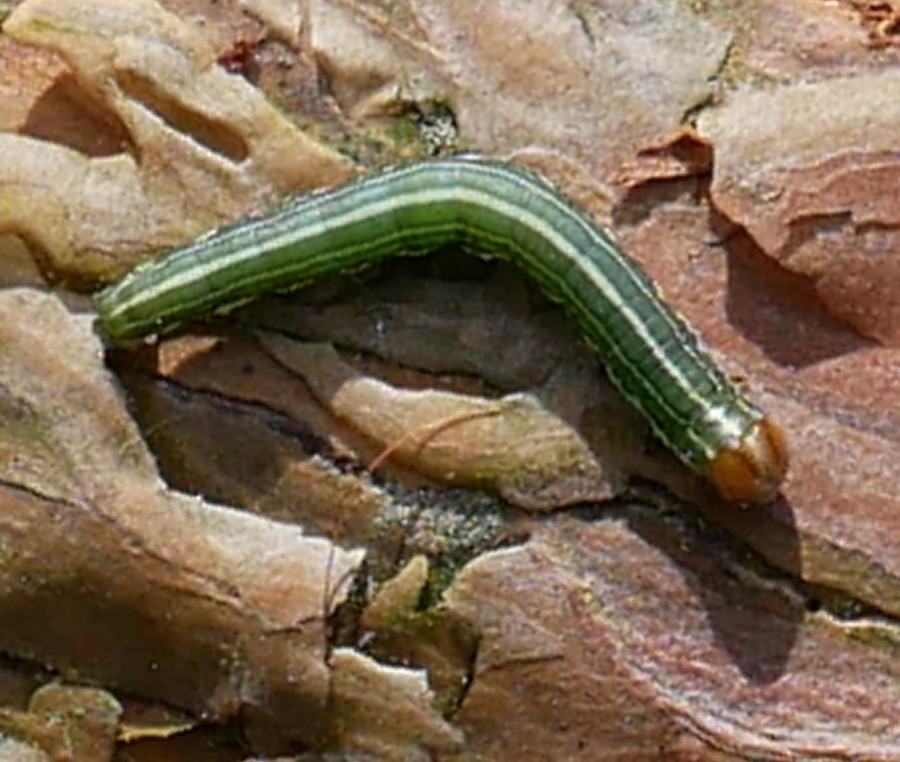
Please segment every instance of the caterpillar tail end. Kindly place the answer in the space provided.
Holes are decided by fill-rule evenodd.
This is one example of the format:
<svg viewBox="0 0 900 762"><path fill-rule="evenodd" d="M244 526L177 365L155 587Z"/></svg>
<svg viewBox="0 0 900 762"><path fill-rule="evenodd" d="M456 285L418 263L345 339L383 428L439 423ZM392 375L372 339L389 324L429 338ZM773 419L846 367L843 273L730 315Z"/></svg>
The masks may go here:
<svg viewBox="0 0 900 762"><path fill-rule="evenodd" d="M770 501L775 497L787 471L789 458L787 440L781 428L767 417L763 417L752 425L736 445L722 448L708 465L707 476L722 498L730 502L749 504L762 504Z"/></svg>

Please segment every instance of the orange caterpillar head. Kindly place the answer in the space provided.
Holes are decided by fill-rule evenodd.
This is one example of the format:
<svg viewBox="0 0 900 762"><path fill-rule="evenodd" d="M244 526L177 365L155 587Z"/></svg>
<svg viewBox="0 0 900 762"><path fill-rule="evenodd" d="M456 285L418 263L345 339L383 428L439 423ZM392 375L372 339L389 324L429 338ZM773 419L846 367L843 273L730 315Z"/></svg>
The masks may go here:
<svg viewBox="0 0 900 762"><path fill-rule="evenodd" d="M762 504L774 498L785 475L788 465L788 449L786 439L781 429L770 419L763 417L751 426L736 446L722 448L707 466L707 476L722 497L729 502L752 504Z"/></svg>

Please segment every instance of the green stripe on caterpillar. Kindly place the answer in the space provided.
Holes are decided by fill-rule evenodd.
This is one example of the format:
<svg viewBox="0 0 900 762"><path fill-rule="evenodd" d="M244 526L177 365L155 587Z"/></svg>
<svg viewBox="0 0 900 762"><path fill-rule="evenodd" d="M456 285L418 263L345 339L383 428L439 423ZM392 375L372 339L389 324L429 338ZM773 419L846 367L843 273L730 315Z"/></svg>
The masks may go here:
<svg viewBox="0 0 900 762"><path fill-rule="evenodd" d="M648 419L657 436L690 467L709 478L725 500L746 503L766 502L775 495L787 469L787 446L780 428L745 398L711 360L695 333L662 300L650 279L591 218L570 203L544 179L520 168L473 157L457 157L410 164L377 172L337 188L291 199L265 214L222 229L135 269L97 297L99 329L112 344L126 344L149 334L164 333L189 320L229 310L269 292L290 290L321 276L357 270L392 256L421 254L452 243L472 252L508 259L524 271L549 297L563 306L602 359L613 383Z"/></svg>

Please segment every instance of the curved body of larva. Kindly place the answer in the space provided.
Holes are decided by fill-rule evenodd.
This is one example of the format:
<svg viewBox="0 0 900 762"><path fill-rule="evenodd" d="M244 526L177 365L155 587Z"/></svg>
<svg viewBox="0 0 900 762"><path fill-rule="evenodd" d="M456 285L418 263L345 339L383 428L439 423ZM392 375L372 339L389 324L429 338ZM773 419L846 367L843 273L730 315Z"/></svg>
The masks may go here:
<svg viewBox="0 0 900 762"><path fill-rule="evenodd" d="M647 417L658 437L692 468L709 477L724 498L738 502L764 502L774 495L788 465L786 445L779 429L716 368L693 331L664 304L651 280L624 254L603 229L538 176L520 169L483 159L459 157L420 162L375 173L337 188L292 199L267 213L220 230L135 269L97 297L99 328L109 341L120 344L169 330L186 321L229 310L270 291L285 291L325 275L357 270L390 256L420 254L450 244L513 261L572 316L591 345L598 351L615 386Z"/></svg>

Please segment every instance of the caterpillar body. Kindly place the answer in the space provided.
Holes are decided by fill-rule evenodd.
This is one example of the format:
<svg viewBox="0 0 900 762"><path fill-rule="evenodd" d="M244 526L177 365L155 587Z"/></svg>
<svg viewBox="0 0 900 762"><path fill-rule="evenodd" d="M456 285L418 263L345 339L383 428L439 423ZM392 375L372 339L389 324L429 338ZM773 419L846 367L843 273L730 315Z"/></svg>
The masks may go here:
<svg viewBox="0 0 900 762"><path fill-rule="evenodd" d="M780 428L742 394L713 362L695 333L664 303L651 279L620 249L605 230L539 176L512 166L480 158L456 157L414 163L377 172L334 189L297 197L258 217L245 220L175 250L138 268L97 296L99 330L114 344L127 344L149 334L160 334L193 319L226 311L269 292L290 290L321 276L356 270L392 256L421 254L452 243L470 251L506 259L520 267L551 298L563 306L602 359L613 384L648 419L656 435L686 464L709 479L727 501L758 504L774 497L787 469L787 446Z"/></svg>

